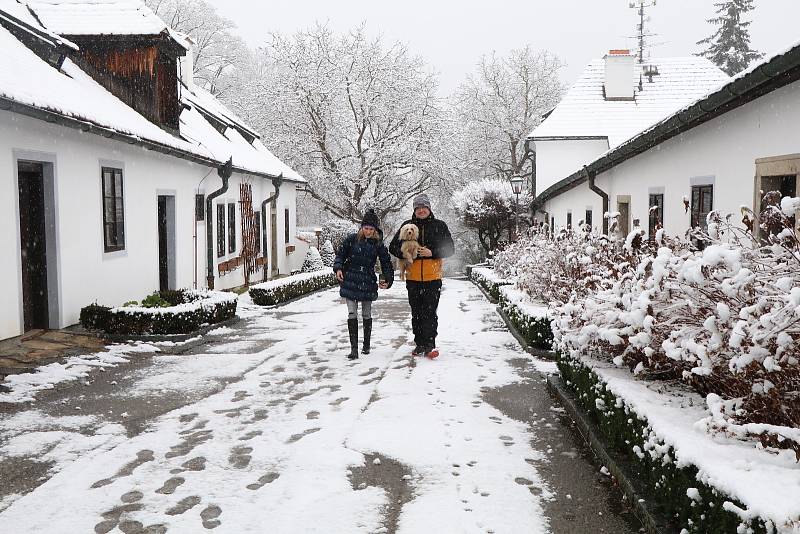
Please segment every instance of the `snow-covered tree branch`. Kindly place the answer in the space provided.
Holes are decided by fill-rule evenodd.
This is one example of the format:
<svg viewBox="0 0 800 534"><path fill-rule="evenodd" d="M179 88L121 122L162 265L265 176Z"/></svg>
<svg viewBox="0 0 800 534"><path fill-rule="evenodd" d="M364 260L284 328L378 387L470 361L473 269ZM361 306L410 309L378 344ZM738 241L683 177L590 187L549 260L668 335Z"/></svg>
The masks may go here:
<svg viewBox="0 0 800 534"><path fill-rule="evenodd" d="M367 207L373 207L381 219L403 209L414 195L429 188L441 173L445 152L439 144L444 132L446 114L437 95L437 80L420 58L412 56L401 42L385 44L381 38L369 38L364 25L340 36L322 24L291 36L273 34L271 43L262 53L260 73L249 83L249 87L233 106L269 138L282 139L281 145L270 148L309 179L309 193L333 215L346 220L359 221Z"/></svg>
<svg viewBox="0 0 800 534"><path fill-rule="evenodd" d="M509 178L518 174L530 182L533 166L531 160L532 154L526 150L525 137L542 121L542 116L553 108L561 98L564 88L559 78L559 72L563 65L560 59L547 51L537 51L527 46L520 49L512 50L507 57L499 57L494 53L482 57L478 64L476 72L468 77L455 94L454 103L458 120L464 131L464 149L465 161L481 175Z"/></svg>

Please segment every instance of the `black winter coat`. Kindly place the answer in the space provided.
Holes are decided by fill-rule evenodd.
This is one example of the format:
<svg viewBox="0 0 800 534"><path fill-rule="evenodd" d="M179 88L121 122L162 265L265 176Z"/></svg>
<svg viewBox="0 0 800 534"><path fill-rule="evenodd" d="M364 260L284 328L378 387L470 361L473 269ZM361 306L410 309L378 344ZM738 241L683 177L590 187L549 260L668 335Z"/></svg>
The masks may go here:
<svg viewBox="0 0 800 534"><path fill-rule="evenodd" d="M382 240L382 234L378 234L379 238L375 238L358 240L356 233L350 235L345 239L337 252L333 267L334 272L342 270L345 278L340 287L340 296L347 299L358 301L375 301L378 297L378 283L375 268L376 262L379 258L384 279L390 288L393 283L394 277L394 271L388 251Z"/></svg>
<svg viewBox="0 0 800 534"><path fill-rule="evenodd" d="M432 212L427 218L421 219L414 217L402 223L399 228L409 223L415 224L420 229L420 245L429 248L432 253L431 259L437 259L446 258L452 256L455 251L453 239L445 222L434 217ZM401 242L399 237L400 229L398 229L390 244L389 250L391 254L398 258L402 258L401 246Z"/></svg>

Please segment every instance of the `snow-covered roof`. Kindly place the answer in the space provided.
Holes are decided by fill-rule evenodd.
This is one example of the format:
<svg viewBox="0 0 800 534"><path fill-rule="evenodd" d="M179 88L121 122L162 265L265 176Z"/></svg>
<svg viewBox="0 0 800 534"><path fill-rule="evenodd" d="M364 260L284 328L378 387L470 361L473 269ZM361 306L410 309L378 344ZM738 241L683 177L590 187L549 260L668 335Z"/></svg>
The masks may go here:
<svg viewBox="0 0 800 534"><path fill-rule="evenodd" d="M642 65L636 63L631 73L631 82L634 87L634 100L608 100L604 99L605 60L601 59L590 62L579 78L552 112L529 136L535 138L607 137L611 149L700 97L730 78L704 57L650 58L645 65L655 65L660 73L652 77L652 84L642 72ZM642 84L639 90L640 73Z"/></svg>
<svg viewBox="0 0 800 534"><path fill-rule="evenodd" d="M212 153L216 160L225 161L231 156L236 166L254 170L265 169L261 172L277 175L281 174L287 179L295 181L305 181L299 174L272 154L257 137L251 142L240 133L239 128L258 136L248 126L234 115L212 95L200 88L189 89L182 87L182 99L189 106L180 115L180 132L185 139L203 146ZM225 129L224 134L219 132L203 115L199 109L212 113L215 118L232 126Z"/></svg>
<svg viewBox="0 0 800 534"><path fill-rule="evenodd" d="M66 46L73 49L77 49L76 45L68 40L45 28L36 18L31 12L26 5L16 0L0 0L0 19L24 32L32 36L46 41L52 44L58 44Z"/></svg>
<svg viewBox="0 0 800 534"><path fill-rule="evenodd" d="M609 170L615 166L672 138L682 132L695 127L717 116L737 108L797 80L797 71L800 67L800 40L791 45L752 65L746 70L732 77L725 77L724 81L712 87L705 93L686 103L668 115L615 146L613 146L581 169L550 186L536 197L535 204L541 204L584 182L590 172L595 174Z"/></svg>
<svg viewBox="0 0 800 534"><path fill-rule="evenodd" d="M166 24L145 5L138 0L32 0L27 3L45 27L54 32L63 35L157 35L168 29Z"/></svg>
<svg viewBox="0 0 800 534"><path fill-rule="evenodd" d="M184 109L180 117L180 137L169 133L148 120L105 89L69 59L65 60L60 71L54 68L40 58L4 28L0 28L0 97L22 105L56 114L132 138L141 140L221 164L232 157L235 169L262 175L282 175L288 180L305 182L301 176L278 159L256 138L251 145L235 128L228 128L223 136L204 118L196 108ZM212 108L212 101L221 109L226 109L207 93L203 95L198 88L194 98L205 101Z"/></svg>

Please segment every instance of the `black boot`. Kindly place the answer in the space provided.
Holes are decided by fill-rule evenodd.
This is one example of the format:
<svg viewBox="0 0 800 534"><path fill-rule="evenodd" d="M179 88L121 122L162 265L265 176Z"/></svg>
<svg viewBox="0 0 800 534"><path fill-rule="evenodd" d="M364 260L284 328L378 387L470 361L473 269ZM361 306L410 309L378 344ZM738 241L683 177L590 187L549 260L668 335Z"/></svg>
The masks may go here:
<svg viewBox="0 0 800 534"><path fill-rule="evenodd" d="M358 319L348 319L348 327L351 349L348 359L353 360L358 358Z"/></svg>
<svg viewBox="0 0 800 534"><path fill-rule="evenodd" d="M363 323L364 337L362 351L363 354L369 354L370 352L371 333L372 327L372 318L367 319L363 319Z"/></svg>

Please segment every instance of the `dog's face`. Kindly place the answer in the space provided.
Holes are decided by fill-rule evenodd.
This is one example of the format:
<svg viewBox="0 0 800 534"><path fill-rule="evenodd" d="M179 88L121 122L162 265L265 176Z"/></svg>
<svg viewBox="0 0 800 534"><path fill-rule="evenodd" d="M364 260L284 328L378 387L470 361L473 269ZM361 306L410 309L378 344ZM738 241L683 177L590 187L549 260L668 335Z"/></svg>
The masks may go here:
<svg viewBox="0 0 800 534"><path fill-rule="evenodd" d="M419 230L417 226L413 224L406 224L401 228L400 233L400 241L414 241L418 240L419 234Z"/></svg>

